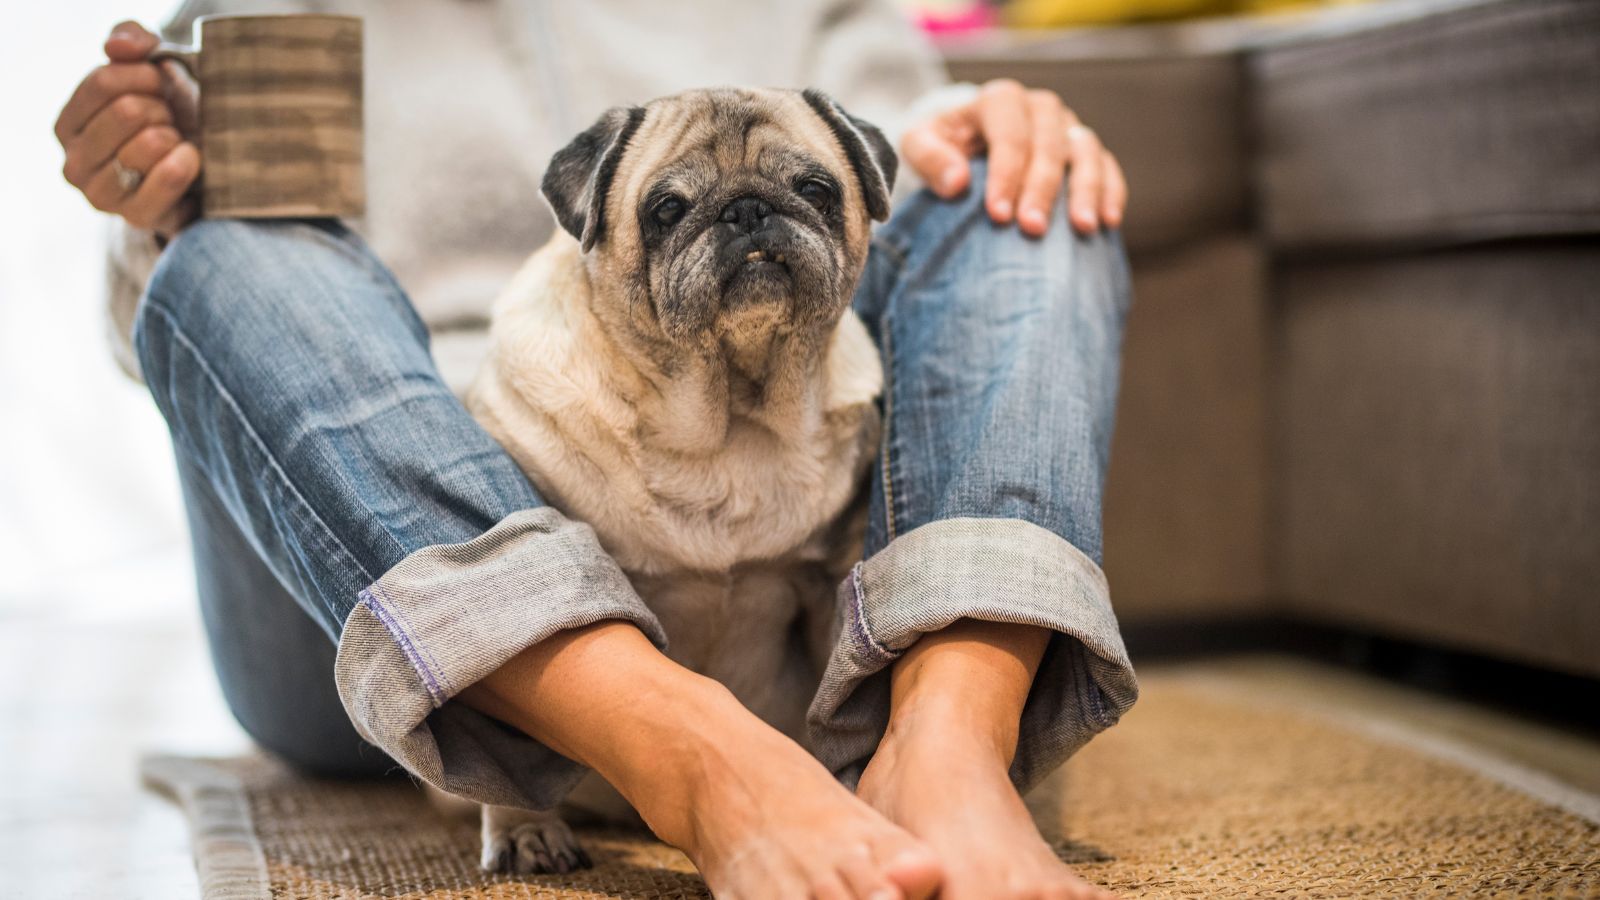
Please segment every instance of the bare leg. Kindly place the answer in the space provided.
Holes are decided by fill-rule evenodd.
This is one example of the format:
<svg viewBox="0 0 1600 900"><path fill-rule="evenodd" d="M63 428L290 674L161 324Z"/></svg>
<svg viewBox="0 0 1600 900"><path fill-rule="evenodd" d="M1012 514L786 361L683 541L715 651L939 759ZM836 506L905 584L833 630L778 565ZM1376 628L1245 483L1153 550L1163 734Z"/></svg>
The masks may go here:
<svg viewBox="0 0 1600 900"><path fill-rule="evenodd" d="M518 728L562 754L597 770L631 802L657 836L689 854L718 898L799 897L920 900L932 896L941 879L938 859L923 843L885 819L843 787L801 747L751 714L720 684L671 662L633 625L615 620L562 632L535 645L460 694L465 702Z"/></svg>
<svg viewBox="0 0 1600 900"><path fill-rule="evenodd" d="M1051 632L1043 628L962 619L942 631L924 636L893 664L890 720L886 735L858 783L858 796L935 848L944 864L945 880L939 896L944 900L1017 897L1105 898L1111 895L1074 875L1042 838L1008 773L1017 744L1020 715Z"/></svg>

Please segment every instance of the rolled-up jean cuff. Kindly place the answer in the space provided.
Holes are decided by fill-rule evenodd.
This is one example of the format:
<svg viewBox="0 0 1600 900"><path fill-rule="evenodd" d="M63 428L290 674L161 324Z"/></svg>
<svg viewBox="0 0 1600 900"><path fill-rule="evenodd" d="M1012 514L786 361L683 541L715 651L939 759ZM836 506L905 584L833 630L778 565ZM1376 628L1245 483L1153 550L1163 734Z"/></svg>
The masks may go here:
<svg viewBox="0 0 1600 900"><path fill-rule="evenodd" d="M1041 526L1017 519L955 518L929 523L897 537L887 547L856 567L840 584L841 630L808 713L808 737L813 753L843 781L853 786L886 731L890 708L889 665L925 633L938 631L963 618L1041 626L1053 632L1023 710L1017 752L1009 774L1021 791L1029 789L1095 735L1116 722L1137 698L1137 684L1110 603L1107 580L1097 564L1067 541Z"/></svg>
<svg viewBox="0 0 1600 900"><path fill-rule="evenodd" d="M633 622L659 647L666 648L665 632L615 562L602 550L592 528L546 507L517 511L467 543L424 547L408 555L364 590L345 623L339 643L335 673L339 695L358 732L424 781L470 800L505 806L545 809L558 803L582 777L586 769L529 737L450 698L529 647L559 631L614 618Z"/></svg>

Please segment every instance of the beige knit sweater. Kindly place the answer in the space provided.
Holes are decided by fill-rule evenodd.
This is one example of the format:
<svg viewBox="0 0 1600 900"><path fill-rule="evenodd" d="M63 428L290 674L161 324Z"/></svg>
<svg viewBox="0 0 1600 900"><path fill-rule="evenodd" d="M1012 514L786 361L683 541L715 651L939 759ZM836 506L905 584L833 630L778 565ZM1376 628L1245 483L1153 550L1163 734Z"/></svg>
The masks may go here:
<svg viewBox="0 0 1600 900"><path fill-rule="evenodd" d="M537 187L549 156L611 105L639 102L690 87L729 84L823 88L895 140L907 124L968 93L947 87L935 54L887 0L333 0L188 0L162 28L166 39L189 42L193 20L200 15L253 12L324 12L360 15L365 19L367 215L353 224L394 272L433 334L434 353L447 382L459 391L474 373L486 345L485 330L490 302L523 260L547 238L555 223ZM139 377L129 335L137 303L159 250L151 234L115 221L111 243L108 294L114 353L128 374Z"/></svg>

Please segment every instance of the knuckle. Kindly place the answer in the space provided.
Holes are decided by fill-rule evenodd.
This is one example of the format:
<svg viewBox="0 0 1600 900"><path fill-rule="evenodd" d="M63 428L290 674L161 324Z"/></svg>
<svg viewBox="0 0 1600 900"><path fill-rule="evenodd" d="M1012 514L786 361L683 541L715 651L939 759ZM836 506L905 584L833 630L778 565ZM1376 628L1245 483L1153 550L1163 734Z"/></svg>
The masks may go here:
<svg viewBox="0 0 1600 900"><path fill-rule="evenodd" d="M108 65L102 65L93 70L85 79L86 86L92 91L109 94L114 90L116 77L113 69Z"/></svg>
<svg viewBox="0 0 1600 900"><path fill-rule="evenodd" d="M1008 96L1018 96L1025 90L1022 84L1014 78L1003 77L990 80L983 87L984 91L992 94Z"/></svg>
<svg viewBox="0 0 1600 900"><path fill-rule="evenodd" d="M73 150L69 150L63 163L62 170L63 178L70 184L81 187L82 183L82 170L81 156Z"/></svg>
<svg viewBox="0 0 1600 900"><path fill-rule="evenodd" d="M153 173L158 185L172 189L179 193L188 188L198 174L198 163L192 155L174 156L169 153L156 168Z"/></svg>
<svg viewBox="0 0 1600 900"><path fill-rule="evenodd" d="M110 111L118 124L128 127L135 126L143 121L145 114L145 106L141 98L134 94L122 94L111 102Z"/></svg>
<svg viewBox="0 0 1600 900"><path fill-rule="evenodd" d="M138 151L152 158L158 159L178 144L181 139L175 129L164 125L157 125L144 128L136 137Z"/></svg>
<svg viewBox="0 0 1600 900"><path fill-rule="evenodd" d="M159 165L149 173L148 180L153 188L164 195L181 193L188 183L187 167L178 163L168 162Z"/></svg>

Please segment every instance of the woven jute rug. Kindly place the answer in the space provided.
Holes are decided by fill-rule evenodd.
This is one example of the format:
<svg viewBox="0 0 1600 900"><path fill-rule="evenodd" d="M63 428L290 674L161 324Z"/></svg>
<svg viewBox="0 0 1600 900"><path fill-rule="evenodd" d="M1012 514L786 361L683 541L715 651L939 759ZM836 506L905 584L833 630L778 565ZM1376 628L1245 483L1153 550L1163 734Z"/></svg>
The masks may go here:
<svg viewBox="0 0 1600 900"><path fill-rule="evenodd" d="M1514 768L1473 765L1470 758L1395 728L1294 709L1265 707L1248 696L1175 681L1148 679L1136 709L1029 796L1030 805L1061 856L1085 876L1126 896L1451 896L1459 894L1600 897L1600 802ZM207 900L242 898L690 898L708 895L685 856L639 833L579 831L596 867L570 875L487 876L477 871L478 834L471 824L443 818L407 783L346 784L307 780L264 758L213 760L152 757L143 766L147 782L177 799L190 818L202 893Z"/></svg>

